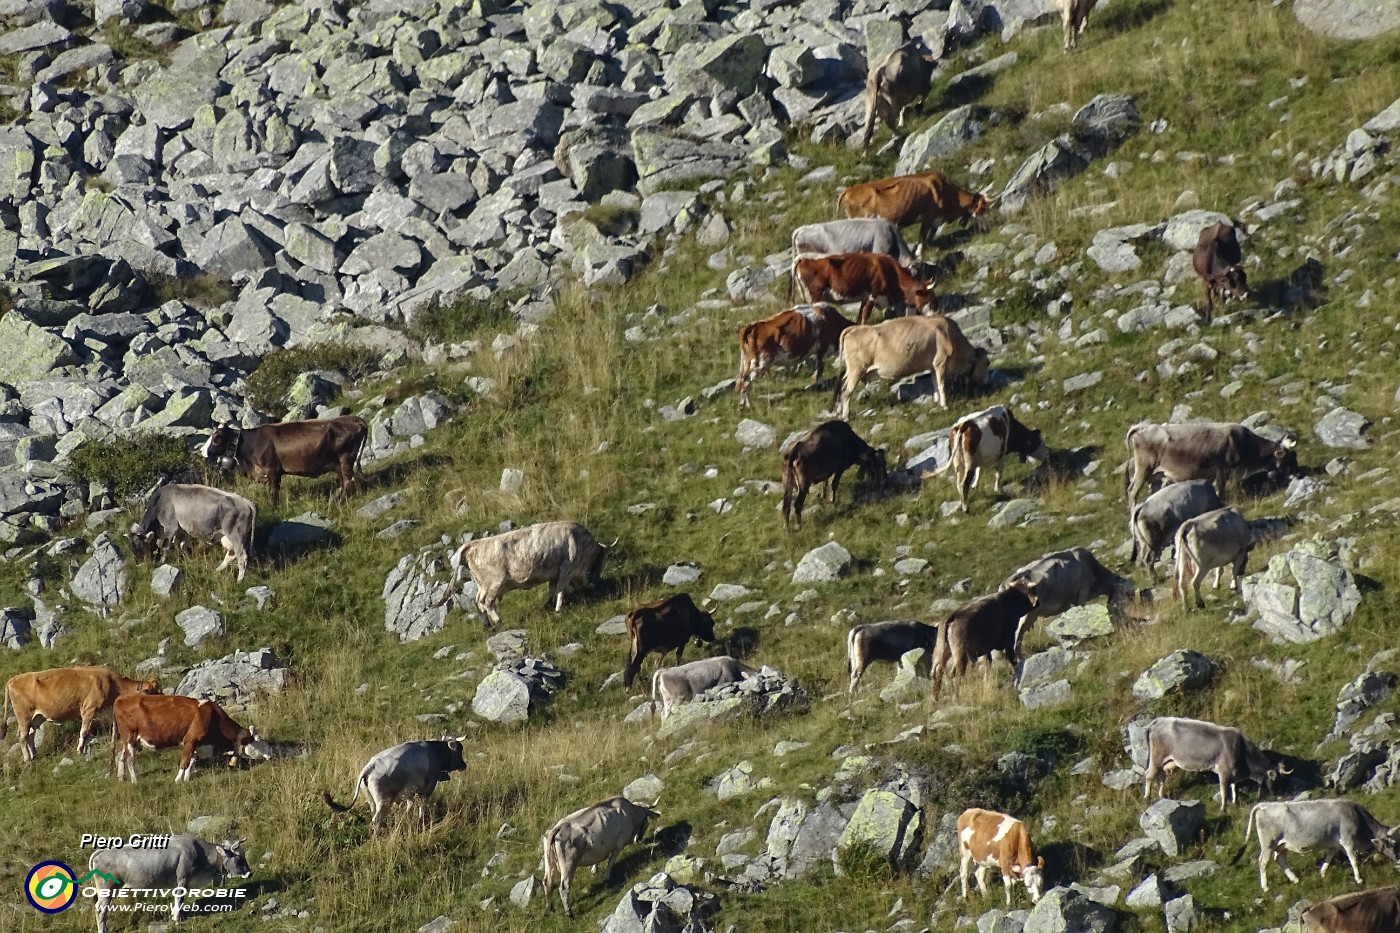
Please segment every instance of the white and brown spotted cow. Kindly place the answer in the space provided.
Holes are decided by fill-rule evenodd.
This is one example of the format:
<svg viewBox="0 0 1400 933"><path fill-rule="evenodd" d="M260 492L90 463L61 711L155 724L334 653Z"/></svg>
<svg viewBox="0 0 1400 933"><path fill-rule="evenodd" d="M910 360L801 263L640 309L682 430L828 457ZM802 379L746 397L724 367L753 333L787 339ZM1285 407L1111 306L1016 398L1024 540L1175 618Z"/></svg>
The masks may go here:
<svg viewBox="0 0 1400 933"><path fill-rule="evenodd" d="M1010 454L1018 455L1023 460L1032 459L1042 463L1049 459L1049 450L1039 430L1032 429L1019 422L1005 406L998 405L964 417L954 424L949 432L950 458L936 473L942 473L952 466L959 493L962 512L967 512L967 497L969 490L977 485L982 467L995 468L994 492L1000 492L1003 460Z"/></svg>
<svg viewBox="0 0 1400 933"><path fill-rule="evenodd" d="M988 893L987 878L988 869L994 866L1000 871L1005 886L1007 905L1011 904L1011 887L1018 880L1025 885L1033 903L1039 902L1043 889L1044 858L1034 855L1028 833L1023 823L1008 815L978 808L968 808L959 818L957 826L961 861L960 870L962 899L968 898L969 870L973 863L977 864L976 877L980 893L985 897Z"/></svg>

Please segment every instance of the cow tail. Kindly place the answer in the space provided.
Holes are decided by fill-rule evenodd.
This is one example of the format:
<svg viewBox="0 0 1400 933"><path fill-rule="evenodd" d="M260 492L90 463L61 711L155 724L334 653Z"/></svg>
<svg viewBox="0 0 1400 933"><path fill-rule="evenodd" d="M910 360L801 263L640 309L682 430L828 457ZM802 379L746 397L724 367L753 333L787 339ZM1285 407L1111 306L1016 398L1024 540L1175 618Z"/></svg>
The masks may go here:
<svg viewBox="0 0 1400 933"><path fill-rule="evenodd" d="M113 713L111 749L109 759L109 770L108 772L109 778L115 771L117 752L118 728L114 709ZM0 739L4 735L0 733Z"/></svg>
<svg viewBox="0 0 1400 933"><path fill-rule="evenodd" d="M1229 863L1232 867L1239 862L1244 855L1249 846L1250 841L1252 837L1252 831L1255 824L1257 811L1260 805L1256 804L1250 811L1246 826L1243 845L1234 855Z"/></svg>
<svg viewBox="0 0 1400 933"><path fill-rule="evenodd" d="M853 670L853 660L855 652L856 639L860 626L855 626L848 632L847 641L846 673L849 680Z"/></svg>
<svg viewBox="0 0 1400 933"><path fill-rule="evenodd" d="M251 521L246 535L245 548L245 552L250 563L253 559L254 547L254 539L256 531L257 521L257 506L253 503Z"/></svg>
<svg viewBox="0 0 1400 933"><path fill-rule="evenodd" d="M651 696L651 714L654 719L656 715L656 700L659 689L659 681L663 668L659 666L653 674Z"/></svg>
<svg viewBox="0 0 1400 933"><path fill-rule="evenodd" d="M1140 555L1143 551L1141 547L1138 522L1138 518L1139 508L1135 508L1130 515L1129 528L1132 541L1132 549L1130 557L1130 562L1136 566Z"/></svg>
<svg viewBox="0 0 1400 933"><path fill-rule="evenodd" d="M794 229L791 242L791 251L792 253L790 271L787 292L787 303L791 307L795 291L797 273L798 253L797 230Z"/></svg>
<svg viewBox="0 0 1400 933"><path fill-rule="evenodd" d="M544 859L543 876L543 881L546 904L552 888L552 870L554 862L554 839L555 829L551 828L541 838ZM562 866L560 872L562 883Z"/></svg>
<svg viewBox="0 0 1400 933"><path fill-rule="evenodd" d="M8 731L8 716L11 703L10 698L9 686L7 684L3 692L4 694L3 701L0 701L0 742L5 741Z"/></svg>
<svg viewBox="0 0 1400 933"><path fill-rule="evenodd" d="M936 476L940 476L952 468L958 457L961 449L962 441L962 433L958 431L956 425L949 435L949 456L942 466L935 469L931 475Z"/></svg>
<svg viewBox="0 0 1400 933"><path fill-rule="evenodd" d="M366 783L365 772L362 771L356 783L353 795L348 804L342 805L335 802L331 797L329 792L323 791L322 796L323 801L334 811L338 813L348 812L353 807L357 800L362 786Z"/></svg>
<svg viewBox="0 0 1400 933"><path fill-rule="evenodd" d="M1179 527L1174 537L1175 555L1175 572L1177 587L1180 591L1182 598L1186 600L1186 589L1188 580L1196 575L1198 558L1190 544L1189 540L1190 522Z"/></svg>
<svg viewBox="0 0 1400 933"><path fill-rule="evenodd" d="M839 219L842 212L847 211L848 205L847 206L848 194L851 188L847 187L837 196L837 218Z"/></svg>

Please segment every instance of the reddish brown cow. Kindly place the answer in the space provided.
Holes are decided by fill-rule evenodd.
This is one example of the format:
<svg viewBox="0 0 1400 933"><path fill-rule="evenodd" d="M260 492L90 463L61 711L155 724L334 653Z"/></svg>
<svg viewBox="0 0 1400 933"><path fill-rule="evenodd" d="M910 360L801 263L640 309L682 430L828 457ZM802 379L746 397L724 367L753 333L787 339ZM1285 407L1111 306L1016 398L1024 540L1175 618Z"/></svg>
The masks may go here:
<svg viewBox="0 0 1400 933"><path fill-rule="evenodd" d="M368 423L358 416L344 416L330 419L279 423L241 430L225 422L221 423L201 449L202 456L225 469L237 468L242 474L267 481L274 504L278 501L282 475L315 477L331 471L338 471L340 483L335 496L344 500L355 480L358 461L368 437Z"/></svg>
<svg viewBox="0 0 1400 933"><path fill-rule="evenodd" d="M1207 302L1205 318L1206 323L1211 323L1216 295L1220 296L1222 303L1233 297L1242 299L1247 297L1247 280L1242 265L1242 255L1235 228L1228 223L1220 222L1202 229L1193 253L1193 268L1202 281L1205 290Z"/></svg>
<svg viewBox="0 0 1400 933"><path fill-rule="evenodd" d="M856 323L865 325L876 302L882 300L887 310L900 305L922 311L931 304L933 297L929 284L906 272L892 257L870 253L846 253L820 257L799 257L794 260L793 273L812 302L827 300L842 301L862 300Z"/></svg>
<svg viewBox="0 0 1400 933"><path fill-rule="evenodd" d="M81 722L77 752L82 753L88 741L92 723L97 715L111 708L118 697L133 693L160 694L160 685L156 679L136 680L124 676L103 665L54 669L15 675L6 682L4 700L0 707L0 742L5 740L7 733L5 710L12 707L20 730L20 743L24 759L31 762L36 756L34 731L39 721L46 720L57 722L79 718Z"/></svg>
<svg viewBox="0 0 1400 933"><path fill-rule="evenodd" d="M821 303L813 305L802 305L778 313L766 319L745 325L739 331L740 357L739 375L736 381L740 408L750 407L749 391L752 384L770 365L798 363L815 353L816 363L813 385L821 379L824 355L837 350L842 332L854 325L832 305Z"/></svg>
<svg viewBox="0 0 1400 933"><path fill-rule="evenodd" d="M140 744L155 750L181 746L183 750L175 781L189 780L193 770L195 750L202 746L209 746L216 756L228 756L230 765L236 764L239 758L266 759L271 758L271 749L252 729L240 726L217 703L184 696L127 695L117 699L113 705L114 716L112 758L119 782L128 770L132 781L136 783L135 753Z"/></svg>
<svg viewBox="0 0 1400 933"><path fill-rule="evenodd" d="M666 655L674 650L676 654L675 663L680 664L684 648L692 637L710 643L715 641L713 616L697 607L689 593L680 593L633 609L626 616L625 623L629 641L629 656L624 672L624 688L630 690L646 656L654 652L659 654L663 664Z"/></svg>
<svg viewBox="0 0 1400 933"><path fill-rule="evenodd" d="M965 191L938 171L885 179L853 185L845 189L838 197L838 206L849 217L880 216L901 228L920 223L920 252L928 246L939 226L944 222L968 221L983 214L990 204L984 194Z"/></svg>

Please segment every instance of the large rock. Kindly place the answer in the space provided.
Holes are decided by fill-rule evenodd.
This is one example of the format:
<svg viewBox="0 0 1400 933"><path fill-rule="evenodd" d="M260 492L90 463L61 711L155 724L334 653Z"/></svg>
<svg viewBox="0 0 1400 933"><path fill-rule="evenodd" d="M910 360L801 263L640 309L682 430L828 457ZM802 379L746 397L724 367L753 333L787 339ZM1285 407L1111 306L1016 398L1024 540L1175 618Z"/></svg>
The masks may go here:
<svg viewBox="0 0 1400 933"><path fill-rule="evenodd" d="M800 560L792 575L792 583L797 584L834 581L846 575L850 570L854 561L849 551L836 541L831 541L807 552Z"/></svg>
<svg viewBox="0 0 1400 933"><path fill-rule="evenodd" d="M1113 149L1139 130L1141 119L1135 98L1126 95L1100 94L1076 112L1072 119L1072 130L1077 140L1090 148L1095 154L1102 155Z"/></svg>
<svg viewBox="0 0 1400 933"><path fill-rule="evenodd" d="M998 203L1004 213L1016 213L1022 209L1031 197L1053 191L1061 181L1079 174L1088 166L1092 154L1068 134L1061 134L1025 160L1013 173L1002 193Z"/></svg>
<svg viewBox="0 0 1400 933"><path fill-rule="evenodd" d="M769 827L763 859L763 870L784 879L795 879L803 876L819 863L830 859L848 823L848 818L829 799L812 807L797 798L782 798Z"/></svg>
<svg viewBox="0 0 1400 933"><path fill-rule="evenodd" d="M1310 31L1335 39L1357 40L1371 38L1400 28L1400 6L1388 0L1294 0L1294 14L1302 26Z"/></svg>
<svg viewBox="0 0 1400 933"><path fill-rule="evenodd" d="M847 850L854 846L868 847L895 867L904 866L917 849L922 826L921 809L914 803L892 790L874 789L864 794L841 835L837 845L837 851Z"/></svg>
<svg viewBox="0 0 1400 933"><path fill-rule="evenodd" d="M657 730L657 738L663 739L686 732L706 723L745 717L765 717L782 713L805 710L810 702L805 689L796 681L788 678L780 672L764 666L757 677L747 678L737 683L721 685L704 692L673 710Z"/></svg>
<svg viewBox="0 0 1400 933"><path fill-rule="evenodd" d="M0 320L0 347L4 347L4 352L0 354L0 382L14 385L41 379L56 368L78 362L78 358L69 344L60 337L47 331L17 314L5 314Z"/></svg>
<svg viewBox="0 0 1400 933"><path fill-rule="evenodd" d="M1185 801L1163 798L1155 802L1141 815L1139 823L1145 834L1159 845L1168 856L1178 857L1194 842L1204 822L1205 806L1201 801Z"/></svg>
<svg viewBox="0 0 1400 933"><path fill-rule="evenodd" d="M175 690L176 694L200 698L211 697L222 703L245 704L258 695L281 693L289 683L290 673L270 648L263 648L250 652L236 652L222 658L205 661L188 670Z"/></svg>
<svg viewBox="0 0 1400 933"><path fill-rule="evenodd" d="M1356 723L1367 710L1385 701L1394 693L1400 680L1394 673L1387 671L1366 671L1341 689L1336 704L1336 717L1328 738L1340 737Z"/></svg>
<svg viewBox="0 0 1400 933"><path fill-rule="evenodd" d="M1229 216L1220 212L1196 209L1173 216L1167 222L1162 234L1163 242L1171 249L1179 251L1193 251L1196 245L1201 231L1207 227L1222 222L1233 225L1233 222Z"/></svg>
<svg viewBox="0 0 1400 933"><path fill-rule="evenodd" d="M1097 903L1078 891L1070 888L1055 888L1045 894L1026 919L1023 933L1110 933L1118 928L1118 913L1111 908Z"/></svg>
<svg viewBox="0 0 1400 933"><path fill-rule="evenodd" d="M1320 440L1330 448L1365 449L1370 446L1370 441L1363 435L1371 426L1370 420L1361 414L1342 408L1337 408L1332 410L1316 423L1314 430Z"/></svg>
<svg viewBox="0 0 1400 933"><path fill-rule="evenodd" d="M398 636L403 643L415 641L443 629L454 590L445 563L432 551L404 556L387 576L382 592L385 605L385 628Z"/></svg>
<svg viewBox="0 0 1400 933"><path fill-rule="evenodd" d="M193 606L176 615L175 621L184 633L184 642L187 647L199 648L210 638L225 635L225 630L222 614L215 610L202 606Z"/></svg>
<svg viewBox="0 0 1400 933"><path fill-rule="evenodd" d="M527 721L530 705L529 687L525 680L509 670L495 670L485 677L479 684L472 703L473 713L488 721L506 724Z"/></svg>
<svg viewBox="0 0 1400 933"><path fill-rule="evenodd" d="M735 439L747 448L765 448L773 446L777 441L776 429L769 425L750 419L742 419L735 430Z"/></svg>
<svg viewBox="0 0 1400 933"><path fill-rule="evenodd" d="M334 534L330 521L315 512L307 512L278 523L269 534L267 541L268 548L274 551L295 552L306 550L331 540Z"/></svg>
<svg viewBox="0 0 1400 933"><path fill-rule="evenodd" d="M926 171L938 161L947 159L966 146L981 138L992 115L990 110L980 105L968 104L951 110L929 128L909 135L902 145L895 175L903 175Z"/></svg>
<svg viewBox="0 0 1400 933"><path fill-rule="evenodd" d="M1147 701L1159 699L1174 690L1189 691L1199 690L1207 685L1217 672L1218 666L1212 659L1195 651L1178 649L1159 661L1137 679L1132 688L1133 695L1140 700Z"/></svg>
<svg viewBox="0 0 1400 933"><path fill-rule="evenodd" d="M693 60L695 69L705 74L716 87L732 91L742 98L753 93L757 79L762 73L767 60L768 48L761 36L752 32L738 32L710 44Z"/></svg>
<svg viewBox="0 0 1400 933"><path fill-rule="evenodd" d="M556 160L562 154L559 167L573 183L582 198L590 202L598 200L611 191L633 189L637 180L637 169L633 155L630 136L622 129L604 124L586 126L565 132L556 151Z"/></svg>
<svg viewBox="0 0 1400 933"><path fill-rule="evenodd" d="M124 559L107 534L103 533L94 540L90 556L80 567L69 584L70 589L75 597L91 606L106 607L118 605L125 597L127 586L127 576Z"/></svg>
<svg viewBox="0 0 1400 933"><path fill-rule="evenodd" d="M598 933L702 933L709 929L704 920L719 906L716 895L677 882L665 872L659 872L646 881L634 885L623 897L611 915L598 922Z"/></svg>
<svg viewBox="0 0 1400 933"><path fill-rule="evenodd" d="M649 131L639 131L632 136L634 160L639 174L638 190L644 195L653 193L662 187L690 181L697 188L702 181L713 179L728 179L746 163L747 155L740 147L717 141L701 142Z"/></svg>
<svg viewBox="0 0 1400 933"><path fill-rule="evenodd" d="M1335 633L1348 622L1360 604L1361 595L1353 576L1338 562L1335 550L1318 541L1311 541L1271 558L1265 571L1245 578L1241 586L1244 602L1259 616L1253 626L1279 642L1306 644Z"/></svg>

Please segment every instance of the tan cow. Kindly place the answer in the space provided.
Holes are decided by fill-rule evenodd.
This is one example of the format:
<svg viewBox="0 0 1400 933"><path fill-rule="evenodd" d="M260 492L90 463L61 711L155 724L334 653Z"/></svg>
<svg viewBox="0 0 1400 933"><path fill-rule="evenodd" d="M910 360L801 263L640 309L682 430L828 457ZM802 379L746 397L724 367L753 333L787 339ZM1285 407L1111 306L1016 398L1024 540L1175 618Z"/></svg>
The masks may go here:
<svg viewBox="0 0 1400 933"><path fill-rule="evenodd" d="M968 221L984 213L990 204L984 194L965 191L938 171L871 181L850 186L838 195L838 206L849 217L881 217L902 228L920 224L920 255L931 242L939 226L944 222Z"/></svg>
<svg viewBox="0 0 1400 933"><path fill-rule="evenodd" d="M545 609L562 612L565 591L574 579L587 579L594 584L599 581L608 550L583 525L568 521L556 521L538 524L467 542L450 555L454 584L458 581L464 564L477 586L475 602L487 627L501 622L494 605L503 593L550 583Z"/></svg>
<svg viewBox="0 0 1400 933"><path fill-rule="evenodd" d="M904 128L906 110L920 103L929 92L933 72L939 57L925 49L920 41L912 40L893 50L869 70L865 91L865 114L861 143L862 152L868 148L877 116L892 131Z"/></svg>
<svg viewBox="0 0 1400 933"><path fill-rule="evenodd" d="M98 714L109 710L118 697L130 694L160 694L160 685L156 679L136 680L122 676L104 665L53 669L16 675L6 683L4 700L0 707L0 741L4 741L7 734L6 711L12 706L20 729L20 743L25 761L35 760L34 732L41 719L56 722L82 719L77 751L82 754L89 739L92 722Z"/></svg>
<svg viewBox="0 0 1400 933"><path fill-rule="evenodd" d="M1200 585L1211 570L1215 571L1212 587L1218 589L1224 567L1232 568L1232 588L1238 591L1253 542L1250 524L1235 508L1222 508L1188 519L1178 528L1175 539L1176 568L1173 595L1179 594L1185 607L1189 608L1188 589L1193 593L1196 607L1203 609L1205 605L1200 593Z"/></svg>
<svg viewBox="0 0 1400 933"><path fill-rule="evenodd" d="M861 383L872 375L887 380L894 381L930 371L934 374L939 402L943 409L947 409L947 380L964 377L979 385L986 385L989 371L989 359L985 349L973 347L956 323L940 313L926 316L901 318L874 325L856 325L846 330L840 337L840 350L845 368L844 382L839 387L840 418L848 420L850 400Z"/></svg>
<svg viewBox="0 0 1400 933"><path fill-rule="evenodd" d="M562 818L544 834L541 841L544 855L544 884L546 903L551 892L553 875L556 871L560 879L560 897L567 917L573 917L569 900L572 878L578 868L592 866L595 874L598 864L606 863L605 877L611 874L618 854L631 842L640 840L645 833L649 821L661 817L657 810L636 804L622 796L617 796L574 812Z"/></svg>
<svg viewBox="0 0 1400 933"><path fill-rule="evenodd" d="M1300 918L1307 933L1394 933L1400 929L1400 886L1341 895L1310 906L1301 912Z"/></svg>
<svg viewBox="0 0 1400 933"><path fill-rule="evenodd" d="M815 354L816 368L812 381L814 385L821 379L825 354L837 351L841 334L854 324L830 304L821 303L798 306L744 326L739 330L740 364L736 384L740 408L751 407L749 393L752 383L771 365L784 365L798 363Z"/></svg>
<svg viewBox="0 0 1400 933"><path fill-rule="evenodd" d="M1061 14L1063 27L1063 48L1066 53L1077 46L1078 37L1085 31L1089 14L1096 4L1097 0L1055 0Z"/></svg>
<svg viewBox="0 0 1400 933"><path fill-rule="evenodd" d="M997 867L1003 879L1007 904L1011 904L1011 887L1018 880L1025 885L1033 903L1037 903L1042 895L1044 859L1034 855L1028 833L1023 823L1004 813L969 807L959 818L957 826L961 860L960 871L962 899L967 900L969 869L975 862L977 883L982 896L988 896L987 873L992 866Z"/></svg>

